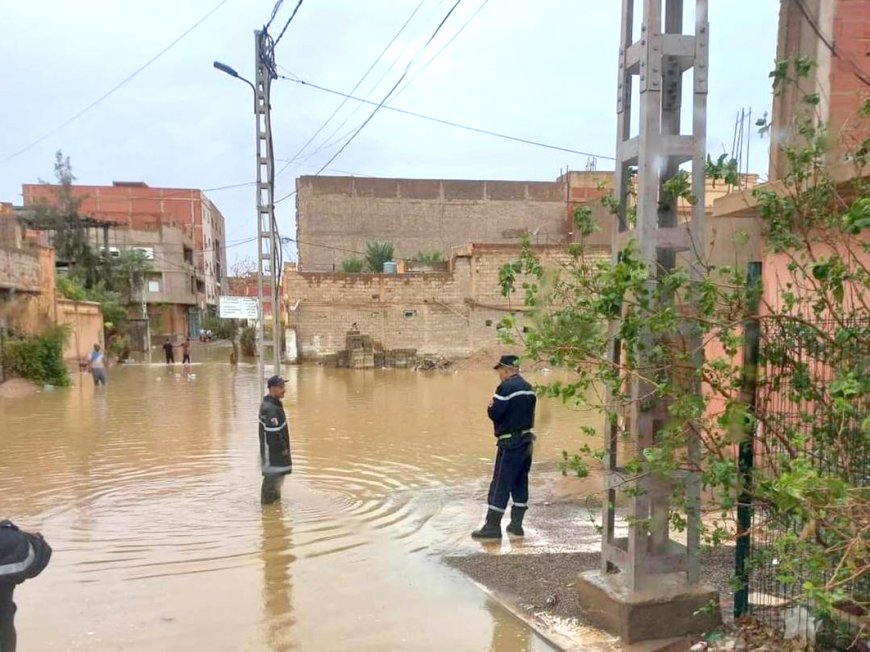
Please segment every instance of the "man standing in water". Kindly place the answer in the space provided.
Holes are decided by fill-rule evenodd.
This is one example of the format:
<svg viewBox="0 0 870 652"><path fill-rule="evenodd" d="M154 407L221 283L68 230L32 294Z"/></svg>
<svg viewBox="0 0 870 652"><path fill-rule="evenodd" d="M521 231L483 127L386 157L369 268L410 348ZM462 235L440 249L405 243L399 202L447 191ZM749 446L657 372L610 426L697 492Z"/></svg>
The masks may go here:
<svg viewBox="0 0 870 652"><path fill-rule="evenodd" d="M292 472L292 461L290 451L289 428L281 400L285 395L285 380L279 376L273 376L267 380L268 393L262 401L259 412L259 443L261 470L263 477L261 489L261 503L265 505L280 500L284 476Z"/></svg>
<svg viewBox="0 0 870 652"><path fill-rule="evenodd" d="M190 341L188 336L181 344L183 356L182 364L191 364L190 351Z"/></svg>
<svg viewBox="0 0 870 652"><path fill-rule="evenodd" d="M88 366L92 374L95 386L101 384L106 386L105 357L99 344L94 344L93 349L89 357Z"/></svg>
<svg viewBox="0 0 870 652"><path fill-rule="evenodd" d="M163 345L163 349L165 354L166 364L174 364L174 349L173 345L168 337Z"/></svg>
<svg viewBox="0 0 870 652"><path fill-rule="evenodd" d="M39 533L31 533L20 530L10 521L3 519L0 523L0 652L15 652L17 641L14 619L16 608L13 598L13 593L16 586L26 580L35 577L42 572L49 562L52 550Z"/></svg>
<svg viewBox="0 0 870 652"><path fill-rule="evenodd" d="M528 477L532 460L534 435L532 431L535 415L536 397L531 385L519 375L519 358L513 355L504 355L494 368L498 373L500 382L488 406L488 416L493 421L497 447L493 476L488 493L488 506L485 524L470 535L476 539L498 539L502 538L501 519L506 510L509 497L513 500L510 524L506 527L508 534L524 537L522 522L527 509L528 493Z"/></svg>

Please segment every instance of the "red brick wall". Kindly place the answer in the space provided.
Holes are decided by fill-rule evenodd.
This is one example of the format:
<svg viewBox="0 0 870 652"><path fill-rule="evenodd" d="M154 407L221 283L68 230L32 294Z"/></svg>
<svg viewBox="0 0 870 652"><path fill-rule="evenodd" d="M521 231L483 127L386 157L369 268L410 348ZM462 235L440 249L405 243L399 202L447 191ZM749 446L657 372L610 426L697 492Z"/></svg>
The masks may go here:
<svg viewBox="0 0 870 652"><path fill-rule="evenodd" d="M869 136L868 130L858 131L855 124L855 116L862 102L870 96L870 87L855 74L857 68L865 79L870 79L870 0L838 0L835 10L833 25L834 44L839 55L832 57L830 80L830 127L836 132L842 131L847 146L861 141Z"/></svg>

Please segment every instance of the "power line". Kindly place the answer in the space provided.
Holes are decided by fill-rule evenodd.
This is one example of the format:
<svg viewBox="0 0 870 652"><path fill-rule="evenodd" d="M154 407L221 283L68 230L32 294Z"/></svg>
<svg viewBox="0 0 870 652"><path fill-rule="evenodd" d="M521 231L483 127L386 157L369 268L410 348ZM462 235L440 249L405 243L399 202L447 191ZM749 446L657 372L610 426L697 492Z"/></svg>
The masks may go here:
<svg viewBox="0 0 870 652"><path fill-rule="evenodd" d="M402 74L396 82L378 104L372 112L345 142L313 176L317 176L337 158L353 141L374 117L380 109L392 95L398 87L404 80L418 54L424 50L435 38L454 11L463 0L456 0L431 35L422 48L417 51L406 66Z"/></svg>
<svg viewBox="0 0 870 652"><path fill-rule="evenodd" d="M278 44L284 35L288 28L291 23L295 17L303 2L303 0L299 0L293 11L290 17L285 24L279 35L275 40L272 46L273 51Z"/></svg>
<svg viewBox="0 0 870 652"><path fill-rule="evenodd" d="M427 0L420 0L420 1L410 15L388 43L354 86L350 93L354 93L367 77L392 45L405 29L426 1ZM290 164L296 160L319 134L325 129L328 124L343 107L349 98L349 96L344 98L338 106L305 143L289 160L275 176L279 176ZM297 80L298 76L293 75Z"/></svg>
<svg viewBox="0 0 870 652"><path fill-rule="evenodd" d="M525 144L579 155L588 156L609 160L616 160L611 156L603 155L545 143L481 128L470 126L424 114L383 104L380 108L402 114L473 132L487 135ZM328 88L300 79L294 79L283 76L279 78L328 93L346 97L361 103L378 106L378 103Z"/></svg>
<svg viewBox="0 0 870 652"><path fill-rule="evenodd" d="M324 150L328 149L343 141L352 134L356 127L352 127L347 133L343 133L336 137L345 125L353 118L363 105L359 103L341 122L320 144L316 149L304 157L300 164L306 162ZM366 94L366 98L379 87L382 81L388 77L396 65L400 63L405 55L414 45L413 41L407 44L396 56L374 83ZM437 0L437 3L427 18L434 16L437 11L445 1L443 0ZM283 171L289 166L284 166Z"/></svg>
<svg viewBox="0 0 870 652"><path fill-rule="evenodd" d="M396 98L409 86L418 75L422 72L436 59L440 56L477 16L490 0L484 0L481 4L469 18L439 50L409 78L404 85L396 94Z"/></svg>
<svg viewBox="0 0 870 652"><path fill-rule="evenodd" d="M137 69L105 93L59 125L44 134L33 142L4 158L3 163L31 149L68 125L102 102L143 71L187 36L219 9L230 0L222 0L218 4L178 37Z"/></svg>
<svg viewBox="0 0 870 652"><path fill-rule="evenodd" d="M264 32L268 30L275 18L279 10L283 3L283 0L277 0L274 6L269 19L264 28Z"/></svg>

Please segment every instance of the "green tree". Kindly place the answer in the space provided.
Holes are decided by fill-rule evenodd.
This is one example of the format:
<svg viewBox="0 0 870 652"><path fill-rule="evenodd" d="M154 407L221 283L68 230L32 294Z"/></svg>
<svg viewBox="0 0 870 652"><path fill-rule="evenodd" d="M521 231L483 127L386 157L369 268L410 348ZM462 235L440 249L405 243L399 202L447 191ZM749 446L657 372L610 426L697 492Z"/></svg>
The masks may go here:
<svg viewBox="0 0 870 652"><path fill-rule="evenodd" d="M366 253L365 258L370 271L374 273L382 273L384 263L393 260L394 252L394 247L392 243L388 242L368 241L366 244Z"/></svg>
<svg viewBox="0 0 870 652"><path fill-rule="evenodd" d="M870 241L870 191L861 172L870 157L870 138L863 141L849 154L855 171L849 183L834 179L826 163L834 139L819 118L815 97L807 97L792 142L781 143L788 164L777 187L763 186L753 190L767 251L785 264L785 277L764 295L743 269L705 265L700 280L683 267L668 270L642 259L631 240L615 262L600 259L584 242L593 230L589 210L578 209L574 220L582 241L570 249L570 264L547 270L525 238L520 259L500 270L503 292L508 296L520 289L527 310L522 332L509 317L502 325L506 338L523 340L528 357L565 369L569 377L540 387L542 393L604 412L624 439L631 435L617 415L625 408L625 385L639 381L652 388L649 397L667 408L654 445L626 465L622 494L638 493L637 479L648 474L667 476L686 470L700 473L704 489L719 509L719 519L704 529L705 542L715 545L734 537L734 509L743 491L765 515L765 526L779 532L765 549L755 549L753 562L775 568L775 578L795 599L830 617L836 605L848 604L853 613L870 610L870 553L870 495L866 483L870 443ZM759 328L765 333L757 382L758 410L749 410L742 368L743 324L755 320L753 306L763 297ZM746 477L740 474L733 454L734 444L755 436L765 464ZM565 470L583 474L603 457L599 447L581 444L577 453L565 453ZM810 66L800 58L779 64L774 75L774 92L808 73ZM686 175L679 174L665 184L667 201L694 203ZM676 482L669 516L673 529L684 529L687 518L686 495ZM722 160L708 165L708 172L731 183L733 170ZM866 135L870 118L870 99L855 120ZM620 362L614 365L607 353L611 337L620 342ZM688 457L689 436L701 442L701 460ZM712 342L721 353L699 360ZM693 337L703 342L700 350L689 345ZM601 437L595 429L584 429L586 435Z"/></svg>
<svg viewBox="0 0 870 652"><path fill-rule="evenodd" d="M92 288L105 279L108 273L108 258L100 255L88 241L88 232L79 209L85 197L76 197L72 189L75 179L69 157L64 157L62 151L58 151L55 156L54 171L55 180L53 201L39 200L34 209L33 219L41 228L52 231L52 242L58 259L68 263L72 274L80 279L86 288Z"/></svg>
<svg viewBox="0 0 870 652"><path fill-rule="evenodd" d="M356 274L362 273L365 267L366 263L363 259L354 257L354 258L345 259L341 264L341 270L343 273Z"/></svg>

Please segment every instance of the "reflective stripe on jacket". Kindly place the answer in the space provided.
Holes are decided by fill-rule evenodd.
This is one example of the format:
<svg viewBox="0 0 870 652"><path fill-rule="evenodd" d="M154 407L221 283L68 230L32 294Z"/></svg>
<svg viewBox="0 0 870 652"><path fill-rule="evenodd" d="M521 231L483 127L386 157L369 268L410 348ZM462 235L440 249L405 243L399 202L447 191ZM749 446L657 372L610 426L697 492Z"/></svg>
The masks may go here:
<svg viewBox="0 0 870 652"><path fill-rule="evenodd" d="M0 584L17 584L37 576L48 564L53 550L42 537L22 531L9 520L0 521Z"/></svg>
<svg viewBox="0 0 870 652"><path fill-rule="evenodd" d="M530 384L517 373L504 381L497 387L488 410L488 415L494 425L494 433L497 438L506 435L515 435L520 436L533 428L535 418L536 396Z"/></svg>
<svg viewBox="0 0 870 652"><path fill-rule="evenodd" d="M280 475L292 473L292 460L290 452L289 428L281 400L267 394L261 404L259 414L259 441L261 468L263 475L271 474Z"/></svg>

